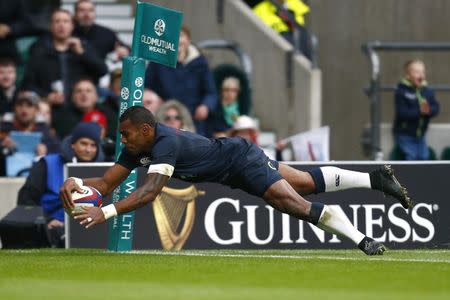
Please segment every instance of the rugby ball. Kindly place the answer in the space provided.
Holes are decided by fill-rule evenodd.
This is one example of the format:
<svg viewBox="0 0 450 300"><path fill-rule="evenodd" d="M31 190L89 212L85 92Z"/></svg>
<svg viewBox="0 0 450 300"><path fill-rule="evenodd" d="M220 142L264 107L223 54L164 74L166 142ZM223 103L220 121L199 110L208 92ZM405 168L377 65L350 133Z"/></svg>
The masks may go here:
<svg viewBox="0 0 450 300"><path fill-rule="evenodd" d="M83 189L83 192L78 192L76 191L72 192L72 200L74 203L75 207L75 211L80 211L82 207L94 207L92 206L101 207L102 205L102 196L100 192L94 188L89 186L81 186L81 189Z"/></svg>

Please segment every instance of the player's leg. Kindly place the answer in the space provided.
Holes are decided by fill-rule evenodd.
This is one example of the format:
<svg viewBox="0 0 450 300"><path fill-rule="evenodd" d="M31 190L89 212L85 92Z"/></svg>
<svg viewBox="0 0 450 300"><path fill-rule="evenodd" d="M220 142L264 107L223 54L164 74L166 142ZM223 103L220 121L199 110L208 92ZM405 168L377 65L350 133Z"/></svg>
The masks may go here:
<svg viewBox="0 0 450 300"><path fill-rule="evenodd" d="M386 250L384 245L366 236L355 228L341 211L333 209L333 207L316 202L308 202L297 193L286 180L281 179L270 186L263 195L264 200L276 209L282 212L311 223L328 232L340 235L348 238L354 242L360 249L368 255L381 255Z"/></svg>
<svg viewBox="0 0 450 300"><path fill-rule="evenodd" d="M407 190L398 182L393 173L393 169L387 165L381 167L369 173L353 171L331 166L326 166L313 169L307 172L300 171L282 163L279 163L278 170L284 179L301 195L307 195L313 193L317 193L337 191L353 188L365 188L378 190L394 197L406 208L411 207L412 203L407 194Z"/></svg>

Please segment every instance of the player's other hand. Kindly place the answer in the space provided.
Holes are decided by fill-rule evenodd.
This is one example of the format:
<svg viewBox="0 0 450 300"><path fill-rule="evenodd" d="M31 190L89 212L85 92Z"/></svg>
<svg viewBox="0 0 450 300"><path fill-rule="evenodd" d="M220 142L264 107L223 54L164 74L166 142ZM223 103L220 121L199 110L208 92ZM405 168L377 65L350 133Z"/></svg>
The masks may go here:
<svg viewBox="0 0 450 300"><path fill-rule="evenodd" d="M194 118L195 120L200 121L204 120L208 117L209 111L208 107L206 105L202 104L203 105L198 106L195 111Z"/></svg>
<svg viewBox="0 0 450 300"><path fill-rule="evenodd" d="M100 224L105 222L106 220L103 211L98 207L83 207L81 211L78 211L73 213L74 219L79 221L80 225L85 226L87 229L97 224Z"/></svg>
<svg viewBox="0 0 450 300"><path fill-rule="evenodd" d="M75 207L72 200L72 192L75 191L82 193L83 191L79 185L77 184L73 178L68 178L61 187L60 190L60 198L63 203L63 207L70 209L74 209Z"/></svg>

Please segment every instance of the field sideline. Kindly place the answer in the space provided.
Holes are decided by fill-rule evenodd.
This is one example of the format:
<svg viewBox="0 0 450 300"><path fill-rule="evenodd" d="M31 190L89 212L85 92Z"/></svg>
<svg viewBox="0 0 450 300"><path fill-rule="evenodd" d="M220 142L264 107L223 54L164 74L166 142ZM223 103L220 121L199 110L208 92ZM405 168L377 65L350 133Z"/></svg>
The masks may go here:
<svg viewBox="0 0 450 300"><path fill-rule="evenodd" d="M39 250L0 250L0 294L2 299L105 299L250 299L335 299L450 299L450 250L391 250L383 256L368 257L356 250L249 250L164 252L158 251L135 251L131 253L109 253L98 250L80 250L45 249Z"/></svg>

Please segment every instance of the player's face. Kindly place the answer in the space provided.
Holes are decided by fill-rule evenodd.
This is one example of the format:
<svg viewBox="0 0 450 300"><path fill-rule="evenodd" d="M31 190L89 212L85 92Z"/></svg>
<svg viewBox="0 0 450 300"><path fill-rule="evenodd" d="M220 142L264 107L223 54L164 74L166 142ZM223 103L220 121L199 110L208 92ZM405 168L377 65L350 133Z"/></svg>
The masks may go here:
<svg viewBox="0 0 450 300"><path fill-rule="evenodd" d="M143 131L142 126L136 126L129 121L130 120L126 120L120 123L121 142L131 154L138 154L144 152L148 149L148 143L146 134Z"/></svg>
<svg viewBox="0 0 450 300"><path fill-rule="evenodd" d="M73 149L78 160L86 162L92 161L96 155L97 151L97 147L95 142L92 140L88 138L79 138L76 142L71 145Z"/></svg>

